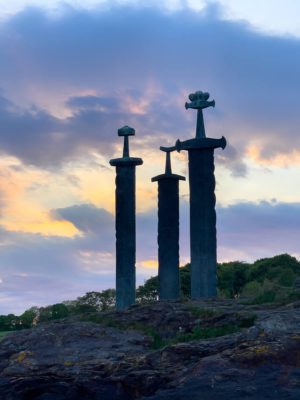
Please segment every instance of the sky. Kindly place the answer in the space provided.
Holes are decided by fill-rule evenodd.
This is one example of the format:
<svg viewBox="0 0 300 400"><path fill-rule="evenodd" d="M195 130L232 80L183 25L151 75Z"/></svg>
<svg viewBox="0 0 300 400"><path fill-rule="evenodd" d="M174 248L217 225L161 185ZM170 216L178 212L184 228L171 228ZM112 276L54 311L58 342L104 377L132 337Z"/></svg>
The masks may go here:
<svg viewBox="0 0 300 400"><path fill-rule="evenodd" d="M76 1L0 0L0 314L12 313L19 314L31 306L42 306L76 298L89 291L99 291L115 286L114 188L115 170L109 164L109 159L121 156L122 144L116 130L124 125L134 126L137 135L130 139L131 154L144 160L144 165L137 168L137 285L157 273L157 184L150 179L164 171L164 157L158 146L173 145L178 138L184 140L195 136L196 112L183 108L189 94L197 90L209 91L217 106L204 110L207 137L226 137L228 144L225 150L215 150L217 214L218 261L250 261L286 252L300 259L299 239L300 229L300 121L299 104L300 82L300 5L297 0L275 1L242 0L128 1ZM180 248L181 266L189 261L189 180L180 183ZM172 154L173 171L188 177L187 154L181 153Z"/></svg>

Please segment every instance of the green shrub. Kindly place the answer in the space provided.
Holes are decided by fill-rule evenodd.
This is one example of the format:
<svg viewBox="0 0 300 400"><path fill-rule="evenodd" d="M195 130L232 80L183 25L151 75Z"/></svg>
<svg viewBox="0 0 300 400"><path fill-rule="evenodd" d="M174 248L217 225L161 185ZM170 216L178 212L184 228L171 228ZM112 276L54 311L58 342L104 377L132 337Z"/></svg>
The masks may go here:
<svg viewBox="0 0 300 400"><path fill-rule="evenodd" d="M0 341L6 336L14 331L0 331Z"/></svg>
<svg viewBox="0 0 300 400"><path fill-rule="evenodd" d="M256 281L251 281L246 284L241 293L242 296L249 297L257 297L257 296L262 294L263 292L263 285L260 283Z"/></svg>
<svg viewBox="0 0 300 400"><path fill-rule="evenodd" d="M158 296L158 276L156 276L150 278L144 282L144 285L139 286L136 291L136 299L138 303L145 302L152 302L157 300Z"/></svg>
<svg viewBox="0 0 300 400"><path fill-rule="evenodd" d="M266 279L273 280L278 278L282 273L288 269L292 269L292 270L296 275L300 275L300 264L295 257L293 257L287 254L281 254L283 255L278 255L270 258L266 258L255 261L253 265L250 270L249 280L256 280L262 283Z"/></svg>
<svg viewBox="0 0 300 400"><path fill-rule="evenodd" d="M218 279L218 287L224 297L232 298L236 295L240 294L242 289L248 281L249 269L250 265L243 262L235 261L233 262L223 263L218 265L217 273Z"/></svg>
<svg viewBox="0 0 300 400"><path fill-rule="evenodd" d="M287 296L287 300L290 302L292 302L300 300L300 291L293 291Z"/></svg>
<svg viewBox="0 0 300 400"><path fill-rule="evenodd" d="M235 324L231 324L233 325L225 325L217 327L198 327L198 326L193 328L191 333L179 334L173 339L171 343L174 344L184 342L188 342L194 340L198 340L212 338L234 333L240 330L239 326Z"/></svg>
<svg viewBox="0 0 300 400"><path fill-rule="evenodd" d="M294 284L296 277L296 276L292 268L288 268L281 272L280 276L279 274L278 282L281 286L288 287L292 287Z"/></svg>
<svg viewBox="0 0 300 400"><path fill-rule="evenodd" d="M261 304L274 302L274 301L276 297L276 292L274 291L265 291L264 293L258 296L253 300L252 304Z"/></svg>
<svg viewBox="0 0 300 400"><path fill-rule="evenodd" d="M188 306L188 308L193 316L196 317L206 319L212 318L218 315L219 313L217 310L209 308L205 308L194 306L190 305L192 306Z"/></svg>

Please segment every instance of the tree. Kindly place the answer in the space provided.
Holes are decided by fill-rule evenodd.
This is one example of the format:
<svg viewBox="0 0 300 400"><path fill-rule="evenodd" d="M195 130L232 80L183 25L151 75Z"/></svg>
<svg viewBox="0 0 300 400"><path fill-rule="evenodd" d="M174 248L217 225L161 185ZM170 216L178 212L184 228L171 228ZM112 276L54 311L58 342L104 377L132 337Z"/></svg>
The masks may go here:
<svg viewBox="0 0 300 400"><path fill-rule="evenodd" d="M249 280L249 271L250 265L243 262L237 261L232 262L224 263L218 265L217 273L218 277L218 287L221 292L227 297L233 298L236 295L240 294L242 289Z"/></svg>
<svg viewBox="0 0 300 400"><path fill-rule="evenodd" d="M96 291L86 293L84 296L77 298L76 305L77 310L86 308L84 309L91 311L105 311L111 308L115 305L115 295L116 297L115 289L107 289L100 292L94 292Z"/></svg>
<svg viewBox="0 0 300 400"><path fill-rule="evenodd" d="M13 314L10 314L6 315L0 315L0 331L8 331L22 329L21 320L20 322L20 317L16 316Z"/></svg>
<svg viewBox="0 0 300 400"><path fill-rule="evenodd" d="M271 279L269 280L278 279L284 270L291 269L296 275L300 275L300 262L296 258L291 256L287 254L282 254L269 258L265 258L255 261L251 269L249 277L250 280L256 280L262 283L266 279Z"/></svg>
<svg viewBox="0 0 300 400"><path fill-rule="evenodd" d="M136 300L141 303L143 302L147 302L156 301L158 298L158 276L154 276L156 277L152 277L145 281L144 285L139 286L136 291Z"/></svg>
<svg viewBox="0 0 300 400"><path fill-rule="evenodd" d="M278 278L278 283L282 286L287 287L291 287L293 286L295 282L296 276L292 268L286 268L286 269L282 271Z"/></svg>
<svg viewBox="0 0 300 400"><path fill-rule="evenodd" d="M52 318L52 306L46 306L48 307L43 307L39 308L39 315L38 322L46 322L51 320Z"/></svg>
<svg viewBox="0 0 300 400"><path fill-rule="evenodd" d="M51 319L58 319L67 317L69 313L69 311L66 305L62 303L58 303L51 306L51 313L52 311Z"/></svg>
<svg viewBox="0 0 300 400"><path fill-rule="evenodd" d="M191 290L190 273L190 264L187 264L179 269L180 275L181 292L182 296L186 298L190 298L191 294Z"/></svg>
<svg viewBox="0 0 300 400"><path fill-rule="evenodd" d="M23 328L31 328L34 324L34 323L37 319L39 315L39 308L37 307L31 307L31 308L27 310L20 316L20 320Z"/></svg>

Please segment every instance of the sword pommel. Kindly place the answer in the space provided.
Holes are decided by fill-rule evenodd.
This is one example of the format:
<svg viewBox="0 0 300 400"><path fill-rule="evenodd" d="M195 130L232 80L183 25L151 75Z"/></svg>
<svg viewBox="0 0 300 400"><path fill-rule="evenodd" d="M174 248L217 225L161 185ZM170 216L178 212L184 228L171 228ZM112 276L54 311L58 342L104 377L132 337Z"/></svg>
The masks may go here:
<svg viewBox="0 0 300 400"><path fill-rule="evenodd" d="M208 101L209 96L210 96L208 92L196 91L198 92L193 93L188 96L190 101L192 101L189 103L185 102L185 108L188 109L190 108L195 109L203 109L209 107L215 107L215 102L214 100L210 101Z"/></svg>
<svg viewBox="0 0 300 400"><path fill-rule="evenodd" d="M128 158L130 157L129 152L129 136L134 136L135 134L135 129L130 127L126 125L119 129L118 130L118 136L122 136L124 137L123 154L123 158Z"/></svg>
<svg viewBox="0 0 300 400"><path fill-rule="evenodd" d="M173 151L177 150L176 147L177 146L168 147L160 146L160 150L167 153L169 152L173 152Z"/></svg>
<svg viewBox="0 0 300 400"><path fill-rule="evenodd" d="M118 129L118 136L131 136L135 135L135 129L128 126L123 126L122 128Z"/></svg>

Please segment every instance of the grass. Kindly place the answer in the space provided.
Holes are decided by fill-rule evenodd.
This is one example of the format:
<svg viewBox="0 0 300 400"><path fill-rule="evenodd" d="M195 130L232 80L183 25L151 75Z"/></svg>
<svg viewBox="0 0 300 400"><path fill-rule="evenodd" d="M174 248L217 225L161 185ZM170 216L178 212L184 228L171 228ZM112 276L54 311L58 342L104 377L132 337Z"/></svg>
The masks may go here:
<svg viewBox="0 0 300 400"><path fill-rule="evenodd" d="M287 302L292 302L300 300L300 291L292 291L292 292L288 294L287 298Z"/></svg>
<svg viewBox="0 0 300 400"><path fill-rule="evenodd" d="M190 305L192 306L188 306L188 309L194 317L199 318L205 319L209 319L214 317L220 314L217 310L209 308L203 308Z"/></svg>
<svg viewBox="0 0 300 400"><path fill-rule="evenodd" d="M151 349L157 350L169 345L173 345L179 343L189 342L195 340L199 340L213 338L222 336L238 332L243 328L247 328L252 326L257 316L253 314L245 316L241 316L237 315L237 319L236 323L226 324L219 326L201 327L197 325L188 333L177 333L174 337L166 339L162 337L160 333L151 326L139 323L134 321L126 323L117 321L107 316L102 316L93 314L88 316L85 316L81 319L96 323L101 323L107 326L116 328L122 330L137 330L152 338ZM193 316L205 319L209 319L221 314L217 310L211 309L206 309L194 306L189 308Z"/></svg>
<svg viewBox="0 0 300 400"><path fill-rule="evenodd" d="M0 331L0 341L6 336L14 331Z"/></svg>
<svg viewBox="0 0 300 400"><path fill-rule="evenodd" d="M284 291L282 287L277 287L277 291L273 290L266 291L249 302L247 303L253 305L268 304L272 303L280 305L281 304L286 304L294 302L300 300L300 291L295 290L291 290L286 288L285 289Z"/></svg>
<svg viewBox="0 0 300 400"><path fill-rule="evenodd" d="M265 291L264 293L256 297L250 304L257 305L268 303L272 303L274 302L276 297L276 293L273 291Z"/></svg>
<svg viewBox="0 0 300 400"><path fill-rule="evenodd" d="M251 316L250 318L244 319L238 323L234 324L226 324L221 326L215 327L205 327L195 326L191 332L178 334L174 337L170 339L162 339L158 332L150 334L153 338L153 342L151 346L152 349L159 349L168 345L172 345L180 343L184 343L196 340L200 340L214 338L231 334L238 332L243 328L252 326L257 316Z"/></svg>
<svg viewBox="0 0 300 400"><path fill-rule="evenodd" d="M192 329L192 332L183 334L177 334L174 338L170 340L170 344L173 344L185 342L189 342L195 340L207 339L212 338L218 337L237 332L242 328L237 324L229 324L217 327L201 327L197 326Z"/></svg>

